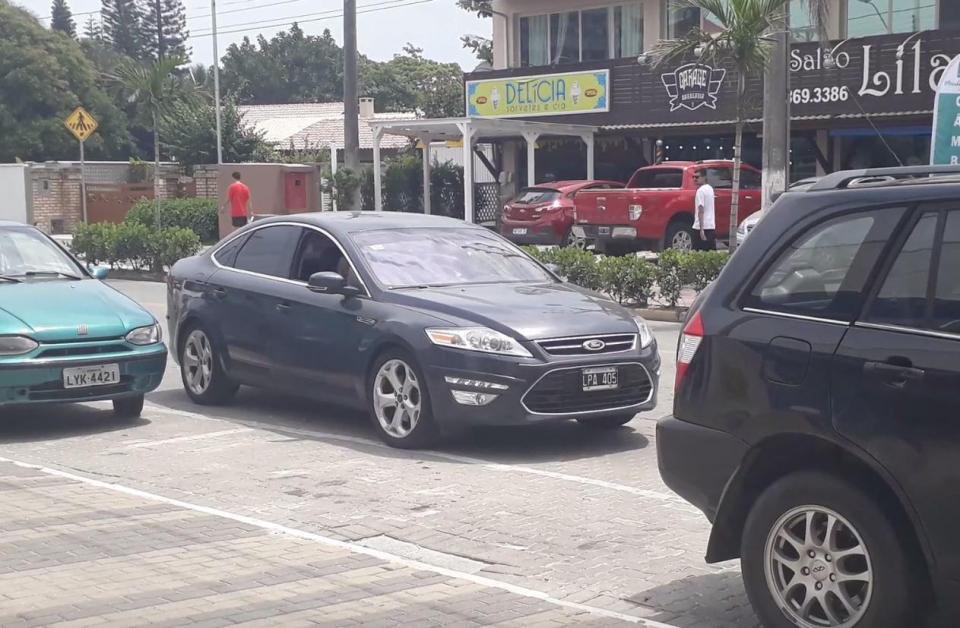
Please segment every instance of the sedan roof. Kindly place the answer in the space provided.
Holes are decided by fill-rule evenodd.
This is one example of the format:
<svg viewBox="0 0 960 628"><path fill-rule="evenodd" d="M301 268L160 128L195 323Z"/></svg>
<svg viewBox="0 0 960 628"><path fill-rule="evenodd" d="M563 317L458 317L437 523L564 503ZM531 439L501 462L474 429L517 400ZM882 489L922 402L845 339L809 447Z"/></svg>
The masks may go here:
<svg viewBox="0 0 960 628"><path fill-rule="evenodd" d="M254 222L252 225L262 225L274 222L294 221L317 226L337 234L352 233L362 231L414 228L484 228L477 225L468 224L461 220L440 216L401 212L383 212L364 211L360 212L314 212L272 217Z"/></svg>

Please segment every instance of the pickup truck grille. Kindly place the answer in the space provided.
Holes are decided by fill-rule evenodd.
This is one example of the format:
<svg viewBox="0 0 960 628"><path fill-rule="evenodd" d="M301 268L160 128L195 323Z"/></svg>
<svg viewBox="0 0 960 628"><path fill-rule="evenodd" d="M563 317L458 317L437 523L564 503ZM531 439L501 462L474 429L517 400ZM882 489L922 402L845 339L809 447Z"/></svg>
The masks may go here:
<svg viewBox="0 0 960 628"><path fill-rule="evenodd" d="M592 355L614 353L631 350L635 348L637 340L637 334L613 334L607 335L584 336L544 340L537 341L537 345L550 355L567 356Z"/></svg>

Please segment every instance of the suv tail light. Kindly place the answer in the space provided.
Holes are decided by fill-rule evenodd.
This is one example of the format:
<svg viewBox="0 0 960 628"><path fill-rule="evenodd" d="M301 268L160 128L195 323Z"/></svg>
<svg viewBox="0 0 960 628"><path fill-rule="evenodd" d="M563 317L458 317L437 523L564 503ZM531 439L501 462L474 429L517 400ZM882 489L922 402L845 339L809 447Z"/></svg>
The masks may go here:
<svg viewBox="0 0 960 628"><path fill-rule="evenodd" d="M705 334L702 319L700 312L696 312L684 326L678 346L677 357L677 363L675 385L675 391L678 390L687 373L689 367L699 348Z"/></svg>

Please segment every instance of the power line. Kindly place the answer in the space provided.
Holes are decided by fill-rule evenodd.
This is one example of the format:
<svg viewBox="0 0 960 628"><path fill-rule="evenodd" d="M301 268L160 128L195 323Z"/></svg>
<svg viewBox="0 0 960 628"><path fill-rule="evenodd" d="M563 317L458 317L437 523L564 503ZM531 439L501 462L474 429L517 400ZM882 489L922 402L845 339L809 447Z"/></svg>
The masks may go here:
<svg viewBox="0 0 960 628"><path fill-rule="evenodd" d="M290 16L267 18L266 21L291 20L299 20L302 18L314 18L318 16L323 16L338 17L342 16L342 8L323 10L322 11ZM410 0L379 0L379 1L366 4L362 8L386 5L391 5ZM264 19L224 25L223 28L229 28L256 25L263 23ZM211 31L200 30L200 34L205 34ZM316 20L303 20L307 22ZM389 6L384 8L390 8Z"/></svg>
<svg viewBox="0 0 960 628"><path fill-rule="evenodd" d="M251 6L247 6L242 8L223 10L225 11L217 11L218 16L226 14L249 11L292 3L302 2L305 0L281 0L276 2L271 2L266 4ZM212 17L210 13L203 14L188 15L186 19L189 20ZM244 0L244 4L248 4L248 0Z"/></svg>
<svg viewBox="0 0 960 628"><path fill-rule="evenodd" d="M294 18L286 18L282 21L270 23L262 22L251 22L246 24L263 28L281 27L292 23L291 20L299 24L330 20L343 17L342 12L327 16L302 20ZM434 2L434 0L414 0L410 1L400 0L388 0L387 2L373 3L365 6L369 7L381 4L390 4L390 6L384 6L377 8L369 8L366 10L358 10L357 14L378 12L390 9L406 7ZM254 28L240 28L232 30L218 30L219 35L249 32L257 29ZM208 31L191 34L191 38L195 38L212 36L212 31ZM240 26L244 24L234 24L228 26ZM391 3L402 2L399 4L393 4Z"/></svg>

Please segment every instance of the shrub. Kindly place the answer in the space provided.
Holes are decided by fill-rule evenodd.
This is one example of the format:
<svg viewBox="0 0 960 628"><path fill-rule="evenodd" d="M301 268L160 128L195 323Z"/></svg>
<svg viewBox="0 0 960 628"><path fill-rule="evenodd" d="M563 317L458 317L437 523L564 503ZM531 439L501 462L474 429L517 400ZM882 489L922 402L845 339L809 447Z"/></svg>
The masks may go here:
<svg viewBox="0 0 960 628"><path fill-rule="evenodd" d="M184 228L167 228L157 231L141 224L124 223L119 225L107 223L99 223L87 225L79 225L74 233L72 250L75 254L89 264L94 265L106 263L114 268L126 265L137 271L149 269L158 272L173 265L177 260L196 254L201 248L200 239L194 231Z"/></svg>
<svg viewBox="0 0 960 628"><path fill-rule="evenodd" d="M136 271L140 271L150 267L153 257L151 249L156 232L143 224L122 224L116 229L113 241L113 246L109 260L112 266L128 264Z"/></svg>
<svg viewBox="0 0 960 628"><path fill-rule="evenodd" d="M203 243L214 243L219 239L218 204L216 199L196 198L187 198L183 199L165 199L160 202L161 228L183 228L192 230ZM139 224L152 228L156 228L156 205L154 200L144 199L135 204L126 217L125 223Z"/></svg>
<svg viewBox="0 0 960 628"><path fill-rule="evenodd" d="M683 264L685 269L685 282L698 292L706 288L711 282L717 278L729 258L729 253L721 251L701 251L685 253Z"/></svg>
<svg viewBox="0 0 960 628"><path fill-rule="evenodd" d="M189 229L179 228L168 228L155 233L150 248L150 252L152 256L152 268L157 269L168 268L181 259L195 255L201 250L202 244L196 233Z"/></svg>
<svg viewBox="0 0 960 628"><path fill-rule="evenodd" d="M91 265L98 265L104 263L112 263L111 259L115 237L118 226L110 223L96 223L94 224L79 224L74 231L71 247L73 253Z"/></svg>

